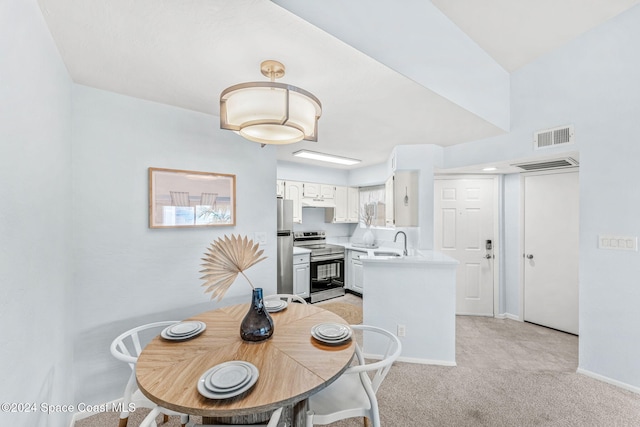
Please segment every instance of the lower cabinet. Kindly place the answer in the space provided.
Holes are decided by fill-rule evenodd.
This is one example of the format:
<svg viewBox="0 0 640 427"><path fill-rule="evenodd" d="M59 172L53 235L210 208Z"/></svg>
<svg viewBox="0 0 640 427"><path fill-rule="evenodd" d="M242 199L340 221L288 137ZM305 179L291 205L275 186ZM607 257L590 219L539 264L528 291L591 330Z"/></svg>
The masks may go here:
<svg viewBox="0 0 640 427"><path fill-rule="evenodd" d="M366 252L359 251L355 250L350 250L348 260L349 258L348 285L347 289L363 294L363 266L359 256L366 255Z"/></svg>
<svg viewBox="0 0 640 427"><path fill-rule="evenodd" d="M294 255L293 268L293 293L304 298L310 298L310 254L302 254L300 255Z"/></svg>

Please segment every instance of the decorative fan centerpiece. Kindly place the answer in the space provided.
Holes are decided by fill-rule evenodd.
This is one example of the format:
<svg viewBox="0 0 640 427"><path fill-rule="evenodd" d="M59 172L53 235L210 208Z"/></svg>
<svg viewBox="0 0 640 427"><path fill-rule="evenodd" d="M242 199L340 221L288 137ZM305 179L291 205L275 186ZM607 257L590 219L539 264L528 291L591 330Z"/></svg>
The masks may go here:
<svg viewBox="0 0 640 427"><path fill-rule="evenodd" d="M205 254L204 263L201 265L205 268L199 272L205 274L200 278L206 281L202 286L206 287L205 293L211 293L211 300L217 298L217 301L221 301L227 291L237 278L238 274L242 274L253 290L255 288L244 272L249 268L267 258L262 256L264 251L259 249L259 244L254 244L253 240L247 238L247 236L236 236L232 234L231 237L226 236L219 238L210 245Z"/></svg>
<svg viewBox="0 0 640 427"><path fill-rule="evenodd" d="M247 280L253 291L252 301L247 314L242 321L240 329L240 335L243 340L250 341L261 341L272 337L274 326L272 319L264 306L262 288L255 288L245 273L246 270L266 258L262 256L264 251L259 249L259 245L246 237L231 235L231 237L225 236L214 241L208 248L202 265L204 269L199 272L205 274L201 277L205 282L202 286L206 287L205 293L211 293L211 299L221 300L240 273Z"/></svg>

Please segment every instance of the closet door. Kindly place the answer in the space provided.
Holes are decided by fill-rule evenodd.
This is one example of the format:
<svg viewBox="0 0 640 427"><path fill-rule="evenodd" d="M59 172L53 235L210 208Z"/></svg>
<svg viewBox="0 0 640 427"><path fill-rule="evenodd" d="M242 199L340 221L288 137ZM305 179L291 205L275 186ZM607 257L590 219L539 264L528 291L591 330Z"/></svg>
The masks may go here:
<svg viewBox="0 0 640 427"><path fill-rule="evenodd" d="M541 175L524 175L524 320L574 334L578 334L578 270L579 248L579 187L578 172Z"/></svg>

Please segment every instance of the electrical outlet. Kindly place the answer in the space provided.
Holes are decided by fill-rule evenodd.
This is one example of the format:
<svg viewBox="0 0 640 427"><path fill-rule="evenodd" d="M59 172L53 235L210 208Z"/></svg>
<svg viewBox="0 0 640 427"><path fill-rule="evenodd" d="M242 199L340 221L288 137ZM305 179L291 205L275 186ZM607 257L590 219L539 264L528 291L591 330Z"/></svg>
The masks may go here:
<svg viewBox="0 0 640 427"><path fill-rule="evenodd" d="M404 325L398 324L397 327L397 336L400 337L405 337L406 335L406 326Z"/></svg>
<svg viewBox="0 0 640 427"><path fill-rule="evenodd" d="M618 236L602 234L598 236L598 245L599 249L616 250L634 251L638 251L638 240L637 236Z"/></svg>

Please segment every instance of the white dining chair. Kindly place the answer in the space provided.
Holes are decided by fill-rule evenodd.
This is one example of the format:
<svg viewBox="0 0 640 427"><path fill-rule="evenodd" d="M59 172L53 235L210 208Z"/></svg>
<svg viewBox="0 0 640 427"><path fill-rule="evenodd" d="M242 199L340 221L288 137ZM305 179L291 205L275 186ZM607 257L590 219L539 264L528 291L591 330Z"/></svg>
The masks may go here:
<svg viewBox="0 0 640 427"><path fill-rule="evenodd" d="M135 368L138 357L142 350L141 335L152 337L156 336L163 328L178 323L178 321L161 321L138 326L123 333L113 340L110 347L111 354L117 359L128 364L131 369L131 373L125 388L123 398L123 410L120 415L119 427L126 427L128 422L129 413L128 409L129 405L133 403L136 407L156 408L157 405L144 396L137 386ZM181 416L181 426L185 427L189 419L188 415L177 413L169 410L163 409L165 423L168 419L168 416L172 415Z"/></svg>
<svg viewBox="0 0 640 427"><path fill-rule="evenodd" d="M143 420L139 427L156 427L155 420L159 414L164 412L166 410L160 406L156 406ZM279 408L274 410L270 417L268 424L248 425L240 424L240 426L247 427L276 427L280 420L283 408ZM228 425L195 424L194 422L190 421L187 425L187 427L228 427Z"/></svg>
<svg viewBox="0 0 640 427"><path fill-rule="evenodd" d="M271 294L273 295L268 295L264 297L264 300L284 300L288 303L295 302L303 304L307 304L306 300L303 298L297 295L293 294Z"/></svg>
<svg viewBox="0 0 640 427"><path fill-rule="evenodd" d="M374 427L380 427L380 418L376 393L389 371L394 361L399 357L402 348L400 340L392 333L381 328L365 325L350 325L351 329L363 331L363 339L375 339L377 344L382 344L380 348L386 348L381 360L366 364L362 351L357 343L355 348L358 364L350 367L336 380L327 387L308 398L309 408L307 414L307 426L330 424L339 420L356 417L365 417L369 419ZM375 372L371 378L369 372Z"/></svg>

